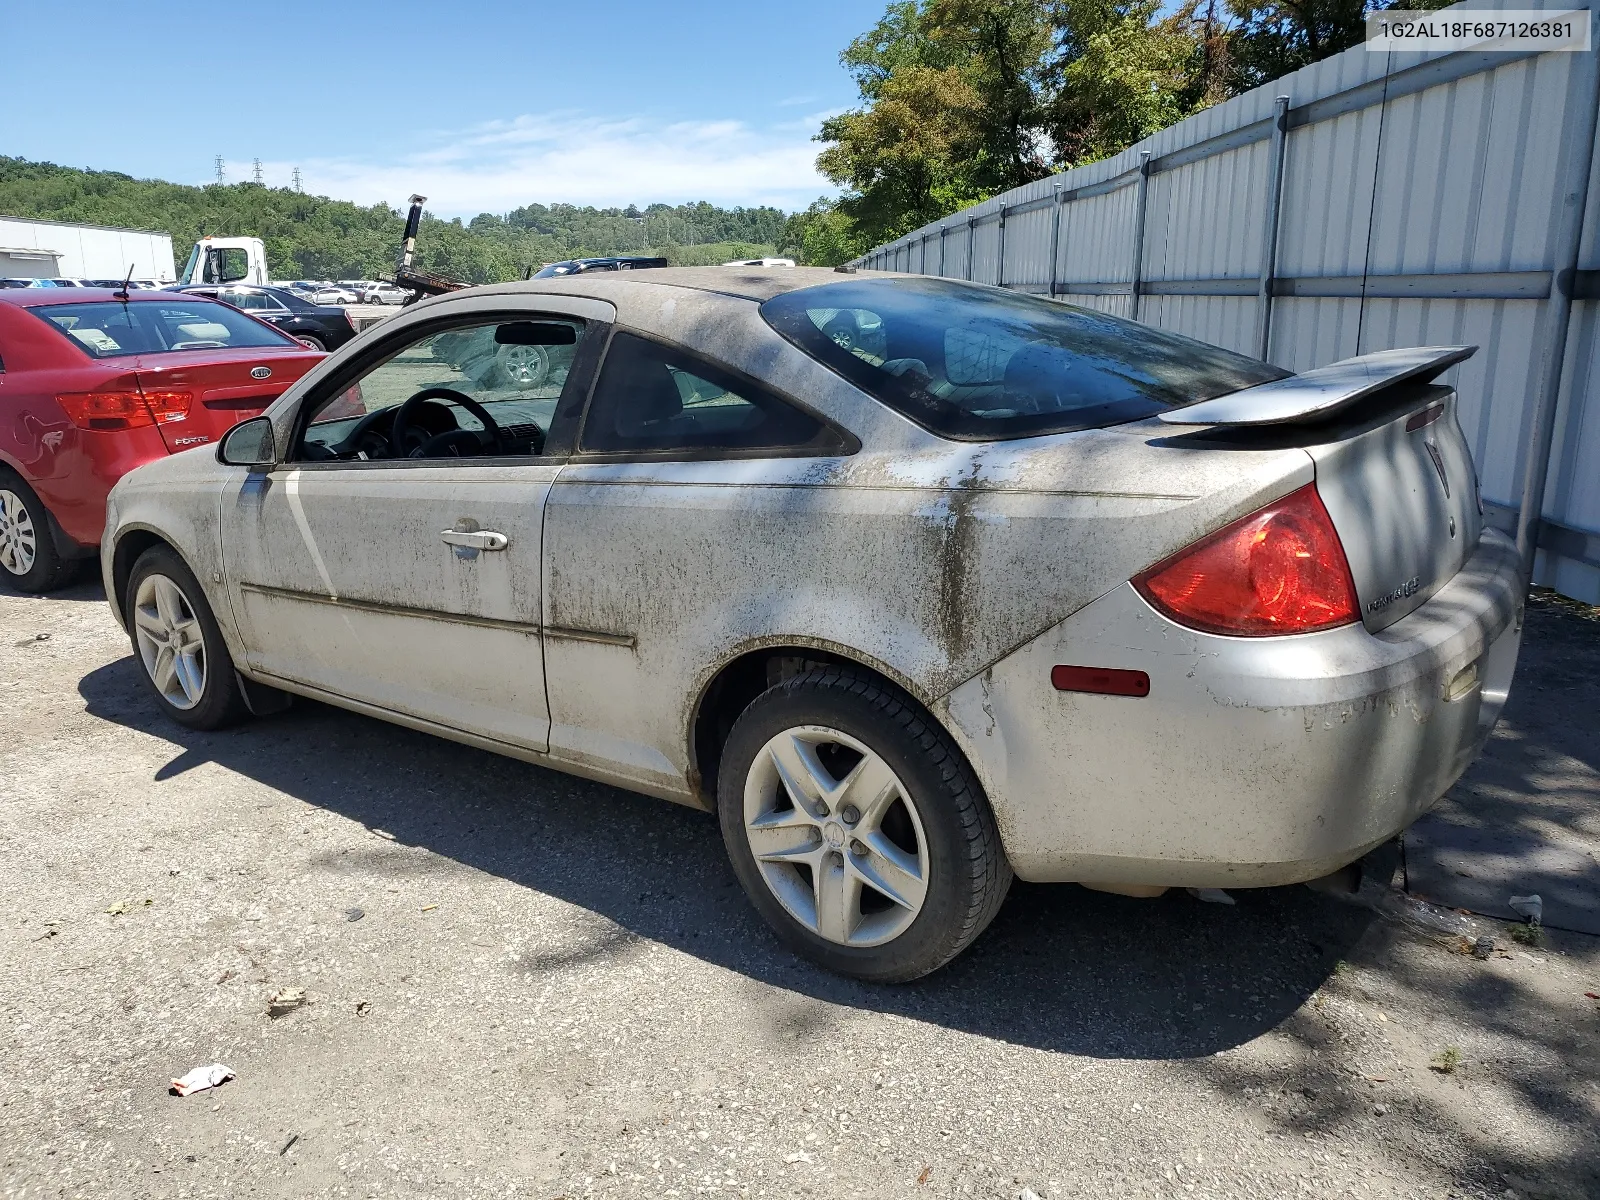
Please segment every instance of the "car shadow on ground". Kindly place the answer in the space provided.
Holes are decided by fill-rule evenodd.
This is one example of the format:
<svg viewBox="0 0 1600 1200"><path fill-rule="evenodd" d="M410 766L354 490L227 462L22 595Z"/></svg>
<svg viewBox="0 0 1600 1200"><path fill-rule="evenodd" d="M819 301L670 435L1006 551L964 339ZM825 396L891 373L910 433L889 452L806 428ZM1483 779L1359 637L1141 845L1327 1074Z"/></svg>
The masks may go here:
<svg viewBox="0 0 1600 1200"><path fill-rule="evenodd" d="M650 939L760 981L840 1005L896 1014L1018 1044L1088 1056L1120 1058L1196 1058L1248 1042L1283 1022L1313 994L1376 918L1370 911L1299 887L1239 893L1236 908L1201 902L1178 889L1155 901L1098 894L1072 885L1015 885L998 919L968 952L934 976L907 986L870 986L831 975L792 955L777 943L743 898L725 858L716 821L708 815L446 741L314 702L298 701L289 712L216 734L183 730L158 712L131 656L91 672L78 686L91 714L160 737L183 748L155 777L159 782L209 761L440 856L580 906L602 917L587 943L525 958L514 969L539 972L576 960L614 955L635 939ZM396 860L384 842L369 856L350 852L308 865L331 871L381 871Z"/></svg>
<svg viewBox="0 0 1600 1200"><path fill-rule="evenodd" d="M99 559L92 559L80 563L70 582L59 588L42 595L22 591L0 579L0 595L9 599L44 603L53 601L93 602L105 604L106 595L100 579Z"/></svg>

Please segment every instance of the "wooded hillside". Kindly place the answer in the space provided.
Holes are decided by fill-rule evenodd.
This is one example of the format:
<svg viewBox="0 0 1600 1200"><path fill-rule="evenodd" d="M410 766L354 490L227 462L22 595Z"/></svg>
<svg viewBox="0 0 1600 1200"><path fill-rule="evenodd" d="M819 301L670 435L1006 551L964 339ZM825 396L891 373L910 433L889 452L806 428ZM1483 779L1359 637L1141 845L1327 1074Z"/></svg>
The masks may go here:
<svg viewBox="0 0 1600 1200"><path fill-rule="evenodd" d="M0 156L0 215L149 229L170 233L180 268L193 242L203 235L262 237L273 278L375 278L392 271L403 231L404 213L381 203L372 207L250 183L198 187ZM531 204L502 215L483 214L465 222L425 217L418 241L418 260L422 269L477 283L521 278L529 266L574 257L620 253L655 253L689 265L775 253L784 236L787 215L772 207L725 209L701 202L692 205L608 208Z"/></svg>

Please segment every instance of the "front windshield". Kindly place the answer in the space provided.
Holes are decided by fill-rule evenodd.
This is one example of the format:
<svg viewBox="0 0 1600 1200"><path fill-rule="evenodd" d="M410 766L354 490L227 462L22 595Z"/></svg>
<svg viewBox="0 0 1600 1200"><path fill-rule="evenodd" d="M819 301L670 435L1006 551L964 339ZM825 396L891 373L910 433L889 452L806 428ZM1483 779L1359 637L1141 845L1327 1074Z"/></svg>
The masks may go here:
<svg viewBox="0 0 1600 1200"><path fill-rule="evenodd" d="M66 335L80 349L98 359L149 353L239 348L284 347L304 348L296 340L223 304L199 296L174 294L170 299L131 302L111 301L39 306L30 310Z"/></svg>
<svg viewBox="0 0 1600 1200"><path fill-rule="evenodd" d="M389 412L424 389L445 388L479 402L501 428L527 437L536 426L539 438L548 431L583 328L582 321L541 319L542 326L567 325L573 329L574 345L517 345L501 329L527 328L527 322L497 322L436 332L398 351L345 390L330 398L311 416L303 440L311 455L360 453L368 457L382 455L387 418L363 423L366 417ZM443 396L426 402L417 419L436 433L453 428L481 430L481 422L460 405ZM371 444L345 445L352 435Z"/></svg>

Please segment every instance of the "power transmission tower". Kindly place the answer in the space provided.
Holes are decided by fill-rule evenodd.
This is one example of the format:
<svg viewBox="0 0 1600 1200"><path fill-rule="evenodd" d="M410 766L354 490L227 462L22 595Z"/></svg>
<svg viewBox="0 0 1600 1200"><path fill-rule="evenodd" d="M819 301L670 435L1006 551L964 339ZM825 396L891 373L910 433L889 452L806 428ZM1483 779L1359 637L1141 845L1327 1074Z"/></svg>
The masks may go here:
<svg viewBox="0 0 1600 1200"><path fill-rule="evenodd" d="M300 167L294 167L292 174L292 185L294 190L298 193L303 193L303 187Z"/></svg>
<svg viewBox="0 0 1600 1200"><path fill-rule="evenodd" d="M226 182L225 177L224 157L219 153L214 160L216 178L217 184L223 184Z"/></svg>
<svg viewBox="0 0 1600 1200"><path fill-rule="evenodd" d="M258 157L253 160L253 182L259 185L263 184L263 173L261 160Z"/></svg>

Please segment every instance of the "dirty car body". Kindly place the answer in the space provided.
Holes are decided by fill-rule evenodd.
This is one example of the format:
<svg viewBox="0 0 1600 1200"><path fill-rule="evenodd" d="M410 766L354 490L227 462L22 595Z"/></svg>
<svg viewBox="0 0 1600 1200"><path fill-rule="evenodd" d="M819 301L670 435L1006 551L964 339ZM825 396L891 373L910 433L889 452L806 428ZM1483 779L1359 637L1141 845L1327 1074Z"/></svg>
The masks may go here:
<svg viewBox="0 0 1600 1200"><path fill-rule="evenodd" d="M722 814L732 853L744 796L750 863L740 877L778 931L831 966L875 978L905 978L939 965L982 929L1011 875L1126 890L1277 885L1314 879L1355 860L1420 815L1466 769L1503 704L1520 637L1520 586L1512 544L1485 526L1452 392L1422 370L1379 364L1366 391L1333 377L1322 410L1276 368L1098 314L956 282L800 269L780 274L723 268L584 275L488 287L420 303L317 367L260 418L261 462L232 466L208 449L145 466L114 489L102 557L108 593L128 624L139 555L165 543L186 563L253 708L281 693L315 697L434 733ZM909 965L879 959L939 914L941 801L921 801L909 751L883 748L886 791L906 804L868 836L872 807L848 799L879 745L872 719L844 711L864 696L931 748L976 846L994 833L988 900L970 900L963 929ZM1290 560L1316 554L1342 609L1311 593L1239 624L1196 567L1284 535ZM776 764L777 808L759 799L759 763ZM754 731L752 713L783 702L791 715ZM496 432L457 401L463 393L495 414ZM806 837L767 853L775 828ZM828 879L855 908L839 917Z"/></svg>

